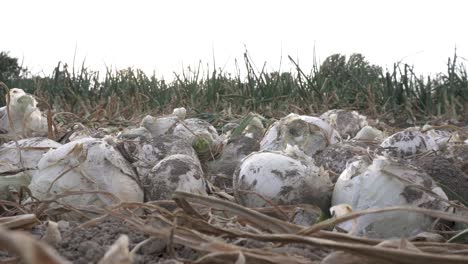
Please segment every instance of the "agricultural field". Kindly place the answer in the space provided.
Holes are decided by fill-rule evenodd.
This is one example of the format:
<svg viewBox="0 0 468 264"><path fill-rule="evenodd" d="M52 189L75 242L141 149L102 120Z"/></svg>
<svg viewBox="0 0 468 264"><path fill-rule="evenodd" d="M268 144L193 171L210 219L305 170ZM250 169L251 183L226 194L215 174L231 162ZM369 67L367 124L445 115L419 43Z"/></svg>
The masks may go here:
<svg viewBox="0 0 468 264"><path fill-rule="evenodd" d="M376 263L468 263L468 75L464 60L455 54L447 60L447 71L430 77L419 75L410 64L396 63L388 70L367 61L363 55L332 55L306 73L291 56L288 60L295 70L288 72L267 72L264 65L257 67L247 50L235 73L198 66L175 74L172 81L160 79L133 68L100 72L59 62L50 76L33 76L5 52L0 55L0 136L0 263Z"/></svg>

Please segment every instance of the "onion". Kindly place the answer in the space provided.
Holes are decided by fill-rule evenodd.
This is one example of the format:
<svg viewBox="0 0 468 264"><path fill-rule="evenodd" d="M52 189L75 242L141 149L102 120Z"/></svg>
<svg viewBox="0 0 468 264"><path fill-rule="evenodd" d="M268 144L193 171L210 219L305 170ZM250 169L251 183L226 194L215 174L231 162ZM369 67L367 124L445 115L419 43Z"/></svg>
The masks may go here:
<svg viewBox="0 0 468 264"><path fill-rule="evenodd" d="M324 149L330 144L334 144L340 141L340 137L337 131L320 118L309 116L300 116L295 114L291 114L275 122L268 130L260 143L260 150L272 150L283 151L288 145L295 146L308 155L312 156L317 152Z"/></svg>
<svg viewBox="0 0 468 264"><path fill-rule="evenodd" d="M35 197L39 199L49 199L69 191L102 191L111 193L122 201L128 201L143 202L143 192L137 180L137 177L128 161L111 145L105 140L90 138L85 138L71 142L60 147L45 154L38 164L38 171L34 175L31 183L29 187ZM82 206L87 205L102 206L111 204L116 201L107 195L96 193L68 196L59 200L73 206Z"/></svg>
<svg viewBox="0 0 468 264"><path fill-rule="evenodd" d="M448 205L441 199L448 199L445 194L426 173L409 165L402 160L393 160L383 157L377 157L372 163L363 159L351 163L341 175L335 185L332 201L332 205L347 204L355 211L388 207L393 206L407 206L440 210L445 210ZM394 211L377 214L369 214L358 218L354 230L352 221L347 221L338 226L343 229L349 231L353 230L353 234L375 238L408 237L430 229L434 219L428 216L418 213L403 211ZM424 190L429 190L436 194L435 197Z"/></svg>
<svg viewBox="0 0 468 264"><path fill-rule="evenodd" d="M177 190L202 195L207 195L206 190L206 184L200 164L190 156L180 154L176 154L167 157L160 161L150 172L145 180L145 192L149 200L163 200L172 199L172 193Z"/></svg>
<svg viewBox="0 0 468 264"><path fill-rule="evenodd" d="M269 206L269 200L275 204L285 205L298 204L310 204L319 206L322 210L326 211L329 207L332 185L327 175L321 172L311 159L306 157L292 157L294 153L288 154L280 152L263 151L253 153L246 157L235 174L233 181L235 198L242 204L249 207L260 207Z"/></svg>

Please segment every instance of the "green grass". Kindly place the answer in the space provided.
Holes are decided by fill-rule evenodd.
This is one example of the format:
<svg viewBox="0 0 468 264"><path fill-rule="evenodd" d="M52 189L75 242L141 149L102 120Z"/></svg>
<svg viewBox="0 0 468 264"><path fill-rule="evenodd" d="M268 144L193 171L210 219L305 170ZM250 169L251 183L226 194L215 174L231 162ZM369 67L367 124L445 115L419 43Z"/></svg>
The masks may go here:
<svg viewBox="0 0 468 264"><path fill-rule="evenodd" d="M289 61L296 69L290 72L265 72L264 68L258 70L253 64L250 56L246 50L243 65L247 73L245 78L238 73L234 74L222 72L219 68L203 75L200 64L197 69L189 69L177 75L171 83L146 74L138 69L126 69L115 71L95 72L83 66L78 70L70 70L66 64L59 63L53 73L48 77L33 77L4 80L9 87L19 87L37 95L43 105L53 108L57 112L70 112L88 120L111 120L120 118L131 119L146 113L158 114L170 112L174 107L183 106L198 116L213 122L221 121L227 116L235 114L241 115L252 111L260 113L268 117L277 117L292 112L312 114L335 108L357 109L366 114L377 116L383 116L423 122L436 117L457 120L468 120L468 78L466 68L462 60L456 54L447 61L447 72L425 77L417 74L410 65L398 63L389 71L368 62L362 55L356 54L346 57L338 54L330 56L320 65L314 64L311 73L305 73L297 63L289 56Z"/></svg>

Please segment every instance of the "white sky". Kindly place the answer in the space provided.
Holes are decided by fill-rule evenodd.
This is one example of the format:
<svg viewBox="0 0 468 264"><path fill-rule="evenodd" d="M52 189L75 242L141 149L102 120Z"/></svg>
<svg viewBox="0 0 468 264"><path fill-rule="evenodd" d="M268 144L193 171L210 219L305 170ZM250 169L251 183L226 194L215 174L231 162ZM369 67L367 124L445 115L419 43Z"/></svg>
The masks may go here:
<svg viewBox="0 0 468 264"><path fill-rule="evenodd" d="M319 60L335 53L362 53L372 63L391 68L393 63L406 57L405 62L415 65L417 73L444 72L448 56L452 56L456 46L459 55L468 59L468 1L459 0L429 1L406 0L382 1L295 1L197 0L137 1L96 1L9 0L0 2L1 22L0 51L10 51L10 55L24 59L24 65L30 68L34 74L42 71L48 75L60 60L72 65L74 52L77 46L76 63L78 67L86 57L86 65L95 70L102 70L106 65L119 68L134 67L151 74L155 70L157 75L173 80L173 71L181 74L182 66L198 65L198 61L212 65L214 55L217 67L226 67L226 71L234 73L234 59L238 59L243 67L244 44L248 49L255 63L260 68L266 60L268 70L277 70L282 56L282 70L289 70L292 66L286 55L299 59L301 67L308 72L312 66L314 44Z"/></svg>

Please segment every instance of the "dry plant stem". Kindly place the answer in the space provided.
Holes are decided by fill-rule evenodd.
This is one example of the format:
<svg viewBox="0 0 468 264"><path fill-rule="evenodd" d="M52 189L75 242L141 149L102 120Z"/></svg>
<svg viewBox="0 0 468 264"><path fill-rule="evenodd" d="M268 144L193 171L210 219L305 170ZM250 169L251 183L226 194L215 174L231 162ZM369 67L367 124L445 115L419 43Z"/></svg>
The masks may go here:
<svg viewBox="0 0 468 264"><path fill-rule="evenodd" d="M131 256L129 253L128 247L129 239L127 235L123 234L121 234L119 238L112 244L104 255L102 259L97 263L100 264L131 264L132 262Z"/></svg>
<svg viewBox="0 0 468 264"><path fill-rule="evenodd" d="M329 239L334 241L341 242L353 243L357 243L374 246L382 242L384 240L378 239L373 239L362 237L353 236L346 233L342 233L323 230L321 230L317 232L311 235L311 236L319 238Z"/></svg>
<svg viewBox="0 0 468 264"><path fill-rule="evenodd" d="M340 250L365 257L372 258L377 261L381 259L395 263L403 263L407 264L426 263L430 264L447 263L459 264L468 262L468 257L464 256L457 256L446 254L436 254L406 251L390 248L361 245L354 243L345 243L324 239L288 234L256 234L241 232L240 236L267 242L274 242L286 244L295 243L331 248L331 249ZM238 251L242 250L246 256L259 261L265 261L264 256L257 255L256 249L243 248L220 242L195 231L179 227L176 231L174 237L174 242L199 250L211 252L217 252L221 251L230 252ZM168 236L167 232L158 231L153 228L143 226L141 230L151 235L160 236ZM275 262L270 256L270 263L287 263L285 262ZM262 255L268 253L263 251Z"/></svg>
<svg viewBox="0 0 468 264"><path fill-rule="evenodd" d="M191 228L202 232L220 236L235 237L244 237L245 232L241 232L235 229L228 229L215 226L199 219L195 219L188 216L179 216L185 219L186 223L189 223ZM363 238L359 237L352 236L344 233L340 233L327 231L320 231L312 235L315 236L314 237L333 240L339 242L353 243L357 243L374 246L382 242L383 240ZM247 226L248 229L253 231L256 234L262 234L262 232Z"/></svg>
<svg viewBox="0 0 468 264"><path fill-rule="evenodd" d="M185 199L209 206L217 209L230 211L240 216L242 216L248 219L260 227L268 229L274 232L286 233L290 233L298 231L299 227L293 224L288 223L275 218L264 215L255 211L234 203L210 197L206 197L193 194L189 193L176 191L172 197Z"/></svg>
<svg viewBox="0 0 468 264"><path fill-rule="evenodd" d="M60 194L56 195L53 197L49 199L36 202L33 202L39 204L38 208L36 210L35 214L39 216L45 211L50 203L56 203L62 205L71 209L78 212L80 211L71 206L64 204L60 203L58 200L65 197L77 195L90 194L100 194L105 195L113 199L117 205L118 204L121 203L121 200L113 194L108 192L102 191L67 191L67 192ZM33 199L37 200L36 198Z"/></svg>
<svg viewBox="0 0 468 264"><path fill-rule="evenodd" d="M467 219L438 211L409 207L392 207L388 208L369 210L358 212L354 212L348 215L338 218L332 220L323 224L321 223L306 229L304 229L297 234L302 234L304 235L312 233L317 232L322 228L338 224L339 223L353 219L362 215L373 213L377 213L400 210L416 212L423 213L432 216L454 221L468 222L468 219ZM358 238L343 234L324 231L321 231L315 235L318 237L321 236L326 236L329 238L333 236L336 238L341 237L356 242L357 239L361 239L361 242L375 245L380 241L378 240L373 240L362 238ZM256 217L256 215L252 215L248 212L243 215L247 215L249 217ZM214 205L217 202L211 201L210 205ZM296 226L297 229L301 227ZM231 208L225 208L228 210Z"/></svg>
<svg viewBox="0 0 468 264"><path fill-rule="evenodd" d="M410 264L423 263L427 264L450 263L467 263L468 257L466 256L460 256L425 253L406 251L389 248L366 246L368 245L361 245L353 243L342 243L329 240L303 236L288 234L264 234L260 235L254 234L243 234L247 237L264 241L287 243L300 243L317 246L325 246L337 250L341 250L362 256L375 258L376 260L381 259L387 260L396 263L405 263Z"/></svg>
<svg viewBox="0 0 468 264"><path fill-rule="evenodd" d="M60 173L50 184L46 192L49 193L50 193L51 190L56 181L58 181L58 180L69 172L78 167L82 164L81 163L74 166L71 166L67 169Z"/></svg>
<svg viewBox="0 0 468 264"><path fill-rule="evenodd" d="M464 223L468 223L468 218L455 215L435 210L424 209L420 208L403 206L393 206L395 207L390 207L378 209L371 209L359 211L355 211L343 216L333 219L318 223L310 227L304 229L297 233L299 235L308 235L316 232L324 228L333 226L340 223L359 217L364 215L381 213L385 212L396 211L401 211L414 212L424 214L435 218L439 218L452 221Z"/></svg>
<svg viewBox="0 0 468 264"><path fill-rule="evenodd" d="M52 149L56 149L52 147L20 147L21 150L29 150L42 151L46 151ZM13 148L5 148L7 147L0 149L0 153L2 151L6 151L10 149L15 149Z"/></svg>
<svg viewBox="0 0 468 264"><path fill-rule="evenodd" d="M205 252L237 252L242 251L249 260L253 263L310 263L310 261L300 257L286 256L272 252L266 251L261 249L245 248L228 244L221 240L213 238L192 230L180 227L176 231L176 235L174 235L174 242Z"/></svg>
<svg viewBox="0 0 468 264"><path fill-rule="evenodd" d="M441 263L463 263L463 261L468 261L468 257L446 255L439 258L434 258L439 255L426 253L415 253L411 252L365 245L361 245L354 243L348 243L338 242L330 240L317 238L307 237L290 234L258 234L242 233L242 236L245 237L267 242L290 243L299 243L317 246L322 246L329 247L336 250L342 250L368 257L372 257L378 259L382 256L384 258L395 263L422 263L423 260L429 261L428 263L440 263L438 261L443 261ZM405 261L399 261L400 257L405 259Z"/></svg>
<svg viewBox="0 0 468 264"><path fill-rule="evenodd" d="M52 111L49 105L48 104L47 118L48 134L48 138L52 140L57 140L56 131L57 133L57 128L54 122L53 123Z"/></svg>
<svg viewBox="0 0 468 264"><path fill-rule="evenodd" d="M84 228L97 225L100 222L104 220L109 216L108 214L104 214L104 215L91 219L77 226L76 229L80 228Z"/></svg>
<svg viewBox="0 0 468 264"><path fill-rule="evenodd" d="M174 249L174 232L175 228L173 227L172 227L168 229L170 230L169 237L166 249L167 249L167 253L173 258L176 258L176 253Z"/></svg>
<svg viewBox="0 0 468 264"><path fill-rule="evenodd" d="M11 229L29 227L32 225L36 224L40 224L39 218L38 220L35 214L25 214L24 215L20 215L9 217L4 217L0 218L0 227Z"/></svg>
<svg viewBox="0 0 468 264"><path fill-rule="evenodd" d="M57 254L53 249L44 243L38 241L30 236L20 232L16 231L9 231L1 227L0 228L0 248L8 251L19 256L24 263L29 264L40 264L44 263L53 264L61 264L70 263Z"/></svg>
<svg viewBox="0 0 468 264"><path fill-rule="evenodd" d="M421 213L432 217L437 218L464 223L468 223L468 219L466 218L439 211L412 207L402 206L389 207L380 209L372 209L360 211L356 211L346 215L327 221L321 222L307 228L303 228L299 226L282 221L278 219L267 216L250 209L244 207L240 205L210 197L206 197L183 192L175 192L173 197L179 197L221 210L228 210L248 219L252 222L263 228L268 226L272 232L289 233L296 233L300 235L307 235L318 231L327 227L331 227L335 225L355 218L363 215L380 213L392 211L404 211Z"/></svg>
<svg viewBox="0 0 468 264"><path fill-rule="evenodd" d="M54 120L57 116L64 115L70 115L74 117L79 120L81 120L83 119L79 116L73 113L69 112L57 112L59 113L55 113L52 117Z"/></svg>
<svg viewBox="0 0 468 264"><path fill-rule="evenodd" d="M151 212L151 214L149 214L147 218L154 218L163 223L167 226L172 226L175 217L174 214L163 208L159 207L158 206L145 203L140 203L134 202L130 203L126 202L116 205L115 207L111 207L111 209L106 211L113 212L117 210L115 209L122 208L130 207L134 208L145 209Z"/></svg>
<svg viewBox="0 0 468 264"><path fill-rule="evenodd" d="M62 205L62 206L64 210L75 212L78 216L79 215L85 219L90 219L90 218L85 212L87 211L84 209L79 209L72 206L66 204L62 204L58 202L56 202L57 204ZM58 214L53 214L54 210L55 209L47 209L49 210L44 210L44 214L51 218L51 216L56 215ZM59 214L62 215L62 213Z"/></svg>
<svg viewBox="0 0 468 264"><path fill-rule="evenodd" d="M260 249L243 248L225 243L218 239L183 227L159 229L156 229L147 225L139 224L133 219L113 213L114 216L124 219L129 223L133 225L138 229L147 234L156 238L168 240L172 238L174 243L184 245L193 249L205 252L218 252L222 251L227 252L238 252L242 250L246 257L254 263L296 263L301 264L310 263L312 262L301 257L287 256L277 253L265 251ZM171 230L175 233L172 237Z"/></svg>
<svg viewBox="0 0 468 264"><path fill-rule="evenodd" d="M252 218L261 218L263 224L276 226L281 225L277 229L280 234L257 233L246 232L235 229L228 230L214 226L199 218L194 218L183 214L179 216L185 219L182 223L188 226L179 226L170 228L156 229L141 223L135 219L124 216L119 216L149 235L163 239L173 238L173 243L180 244L205 252L213 253L208 257L221 256L227 256L222 253L242 252L248 261L254 261L258 263L279 263L280 257L269 251L241 247L228 244L217 238L195 231L199 230L218 236L226 236L255 239L260 241L284 244L303 244L343 251L372 259L376 261L382 260L394 263L405 263L409 264L422 263L466 263L468 257L449 253L455 251L449 249L464 250L468 247L464 245L452 246L442 243L413 243L420 251L409 251L393 248L388 248L381 246L376 247L378 240L369 240L362 238L358 239L345 234L331 234L324 231L316 232L314 237L296 234L281 234L283 228L299 231L300 227L279 220L275 222L261 214L246 208L236 208L236 204L214 198L194 195L176 191L175 195L180 199L192 200L200 204L221 210L226 210L237 213L253 222ZM399 207L394 207L389 209L371 210L352 213L351 218L349 215L336 219L335 222L344 221L366 214L397 210L413 211L427 214L431 216L457 221L468 222L467 219L436 211L417 208ZM433 245L446 245L446 251L426 252ZM287 262L302 263L300 258L289 260L281 260ZM349 237L349 242L335 241L341 238ZM318 236L335 236L333 240L321 238ZM117 211L111 214L119 217Z"/></svg>
<svg viewBox="0 0 468 264"><path fill-rule="evenodd" d="M424 133L431 130L440 129L451 129L456 131L462 134L465 138L468 137L468 133L463 129L457 126L453 125L442 125L440 126L432 126L428 128L421 130L421 133Z"/></svg>
<svg viewBox="0 0 468 264"><path fill-rule="evenodd" d="M268 242L291 243L301 243L318 246L323 246L346 251L367 257L375 258L377 262L381 259L381 254L385 256L384 258L393 263L423 263L420 261L430 261L427 263L438 263L438 261L443 261L439 263L461 263L468 260L466 257L456 256L452 257L445 252L446 255L434 258L434 254L430 254L410 253L401 255L401 250L371 247L369 246L356 244L355 242L351 243L342 243L334 241L315 238L311 238L300 236L284 234L252 234L242 233L241 236ZM401 257L405 259L403 261L399 261Z"/></svg>
<svg viewBox="0 0 468 264"><path fill-rule="evenodd" d="M132 257L133 259L133 257L138 251L140 249L145 245L150 242L156 239L157 238L151 237L149 238L148 238L140 242L136 245L135 246L130 252L130 254Z"/></svg>
<svg viewBox="0 0 468 264"><path fill-rule="evenodd" d="M184 199L173 198L178 206L184 210L184 211L190 215L195 216L196 218L205 219Z"/></svg>
<svg viewBox="0 0 468 264"><path fill-rule="evenodd" d="M280 213L277 215L281 216L282 220L287 221L289 220L289 216L277 205L262 195L256 192L252 191L243 190L239 190L239 192L242 192L252 194L258 196L258 197L266 202L278 212Z"/></svg>
<svg viewBox="0 0 468 264"><path fill-rule="evenodd" d="M207 254L201 257L194 262L195 263L215 263L212 261L216 261L217 258L219 258L219 261L225 260L226 258L231 259L235 259L236 256L237 258L235 264L242 263L246 263L245 257L242 253L241 251L237 252L215 252Z"/></svg>

